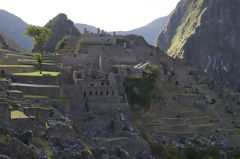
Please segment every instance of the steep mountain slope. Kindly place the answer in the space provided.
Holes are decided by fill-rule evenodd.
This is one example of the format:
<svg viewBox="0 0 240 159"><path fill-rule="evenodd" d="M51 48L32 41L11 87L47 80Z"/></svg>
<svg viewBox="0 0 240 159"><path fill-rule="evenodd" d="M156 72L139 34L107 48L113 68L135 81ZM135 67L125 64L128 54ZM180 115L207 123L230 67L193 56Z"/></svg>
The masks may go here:
<svg viewBox="0 0 240 159"><path fill-rule="evenodd" d="M74 26L78 29L80 33L83 33L84 32L84 28L85 28L89 31L95 33L97 33L97 28L95 26L87 25L88 24L75 23Z"/></svg>
<svg viewBox="0 0 240 159"><path fill-rule="evenodd" d="M72 21L68 19L67 15L61 13L47 23L45 26L50 29L53 33L50 38L48 42L46 44L45 51L48 52L54 52L55 47L58 42L64 38L62 37L68 36L75 37L80 36L80 34L76 27L74 25ZM34 51L38 50L38 49L35 44Z"/></svg>
<svg viewBox="0 0 240 159"><path fill-rule="evenodd" d="M145 26L132 30L128 31L119 31L116 33L120 35L135 34L140 35L144 37L147 42L152 45L154 45L156 42L157 38L161 32L164 28L164 27L168 21L168 20L170 16L170 15L163 17L161 17L159 18L150 23Z"/></svg>
<svg viewBox="0 0 240 159"><path fill-rule="evenodd" d="M197 65L203 70L209 74L210 78L215 79L228 84L229 83L235 88L239 88L240 84L238 80L240 73L239 69L240 67L239 61L240 57L239 54L240 44L239 33L240 21L237 17L240 13L240 2L236 0L182 0L178 5L169 22L165 29L160 35L157 42L158 46L165 51L171 56L177 58L184 59L187 61Z"/></svg>
<svg viewBox="0 0 240 159"><path fill-rule="evenodd" d="M22 51L22 49L16 44L15 43L15 42L7 38L1 30L0 33L0 49L3 49L15 51Z"/></svg>
<svg viewBox="0 0 240 159"><path fill-rule="evenodd" d="M30 50L30 49L32 46L33 41L32 39L25 36L24 33L28 24L18 17L13 14L10 13L4 10L1 10L0 8L0 18L1 22L0 25L0 29L6 36L15 41L18 45L26 50Z"/></svg>

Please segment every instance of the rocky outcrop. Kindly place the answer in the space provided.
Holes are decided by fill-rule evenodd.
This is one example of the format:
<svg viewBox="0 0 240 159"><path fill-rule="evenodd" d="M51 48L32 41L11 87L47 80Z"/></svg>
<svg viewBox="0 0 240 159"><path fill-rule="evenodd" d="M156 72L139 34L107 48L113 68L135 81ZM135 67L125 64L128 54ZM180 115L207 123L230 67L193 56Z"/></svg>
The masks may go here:
<svg viewBox="0 0 240 159"><path fill-rule="evenodd" d="M239 56L240 42L239 33L240 21L237 17L239 14L240 2L236 0L182 0L177 6L168 23L164 30L160 35L157 42L158 46L165 51L171 56L175 58L185 59L187 61L197 65L208 74L211 79L217 80L225 84L231 84L235 89L239 88L240 84L238 80L240 73Z"/></svg>
<svg viewBox="0 0 240 159"><path fill-rule="evenodd" d="M80 34L76 27L74 25L72 21L68 19L67 15L61 13L51 20L44 26L48 28L52 31L53 34L50 37L49 41L47 42L44 50L47 52L53 52L55 51L55 47L59 41L63 39L65 36L76 37L80 36ZM38 50L36 46L35 44L34 51L36 51Z"/></svg>

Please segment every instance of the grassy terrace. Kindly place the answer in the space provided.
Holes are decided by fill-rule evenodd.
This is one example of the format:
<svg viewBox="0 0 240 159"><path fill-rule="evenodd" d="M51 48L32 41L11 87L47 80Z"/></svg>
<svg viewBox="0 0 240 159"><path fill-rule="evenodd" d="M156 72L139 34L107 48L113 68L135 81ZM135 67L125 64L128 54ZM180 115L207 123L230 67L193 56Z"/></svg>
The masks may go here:
<svg viewBox="0 0 240 159"><path fill-rule="evenodd" d="M52 76L58 76L60 72L54 72L46 71L42 71L42 74L40 74L40 71L35 71L33 72L18 73L14 73L11 75L25 76L43 76L44 74L48 74Z"/></svg>
<svg viewBox="0 0 240 159"><path fill-rule="evenodd" d="M12 111L11 112L11 119L19 119L30 118L23 113L23 112L16 110Z"/></svg>
<svg viewBox="0 0 240 159"><path fill-rule="evenodd" d="M5 78L0 78L0 82L6 82L9 81Z"/></svg>
<svg viewBox="0 0 240 159"><path fill-rule="evenodd" d="M47 96L33 95L23 95L24 98L28 98L41 99L48 99L48 97Z"/></svg>
<svg viewBox="0 0 240 159"><path fill-rule="evenodd" d="M31 65L0 65L0 67L4 68L2 67L9 67L7 68L11 67L12 68L16 67L20 68L18 67L25 68L35 67Z"/></svg>

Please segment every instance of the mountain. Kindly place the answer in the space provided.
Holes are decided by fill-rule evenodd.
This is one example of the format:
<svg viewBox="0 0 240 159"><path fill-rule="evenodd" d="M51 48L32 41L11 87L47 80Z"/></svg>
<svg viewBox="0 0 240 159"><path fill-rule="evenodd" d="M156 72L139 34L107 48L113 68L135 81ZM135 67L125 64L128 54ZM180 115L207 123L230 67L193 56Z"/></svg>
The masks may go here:
<svg viewBox="0 0 240 159"><path fill-rule="evenodd" d="M95 33L97 33L97 28L93 26L85 24L77 23L75 23L74 26L78 29L80 33L83 33L84 32L84 28L85 28L89 31Z"/></svg>
<svg viewBox="0 0 240 159"><path fill-rule="evenodd" d="M15 41L18 45L26 50L30 50L30 49L32 46L33 41L32 39L25 36L24 33L28 24L18 17L13 14L10 13L4 10L1 10L0 8L0 18L1 22L0 25L0 29L6 36Z"/></svg>
<svg viewBox="0 0 240 159"><path fill-rule="evenodd" d="M60 13L46 24L45 27L49 28L53 33L50 38L48 42L47 41L46 46L44 50L47 52L54 52L56 44L66 36L76 37L80 36L80 32L78 30L74 25L72 21L69 19L68 18L66 14ZM34 51L38 50L36 44L34 47Z"/></svg>
<svg viewBox="0 0 240 159"><path fill-rule="evenodd" d="M175 58L183 59L198 66L205 72L208 73L210 79L214 79L225 84L229 84L236 89L240 89L240 83L239 79L240 75L240 36L240 20L237 15L240 15L240 1L236 0L181 0L178 4L167 25L162 33L158 37L157 45L169 55Z"/></svg>
<svg viewBox="0 0 240 159"><path fill-rule="evenodd" d="M23 51L15 42L6 37L6 36L1 30L0 33L0 49L2 49L14 51Z"/></svg>
<svg viewBox="0 0 240 159"><path fill-rule="evenodd" d="M148 43L152 45L154 45L156 42L158 36L164 28L164 27L168 21L168 20L170 16L171 15L167 15L169 16L161 17L153 21L145 26L132 30L128 31L121 31L115 32L120 35L135 34L143 36Z"/></svg>
<svg viewBox="0 0 240 159"><path fill-rule="evenodd" d="M168 20L170 16L170 15L163 17L161 17L159 18L150 23L145 26L135 29L128 31L117 31L116 34L121 35L135 34L143 36L148 43L152 45L154 45L156 42L157 38L160 33L164 28L164 27L168 21ZM88 31L95 33L97 33L97 27L96 27L89 25L85 24L75 23L75 27L82 33L84 32L84 28L87 28Z"/></svg>

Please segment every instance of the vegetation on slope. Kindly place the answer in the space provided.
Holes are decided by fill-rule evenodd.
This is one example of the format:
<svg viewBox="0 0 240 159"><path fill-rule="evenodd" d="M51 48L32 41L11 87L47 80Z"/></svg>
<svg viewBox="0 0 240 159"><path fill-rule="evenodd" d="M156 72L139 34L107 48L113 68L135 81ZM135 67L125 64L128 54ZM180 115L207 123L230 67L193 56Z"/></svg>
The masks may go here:
<svg viewBox="0 0 240 159"><path fill-rule="evenodd" d="M151 104L152 91L154 87L155 83L158 73L159 69L158 66L149 65L145 68L149 69L147 70L142 77L132 77L126 78L124 85L125 85L126 92L128 99L129 104L131 105L138 104L146 106L150 106Z"/></svg>
<svg viewBox="0 0 240 159"><path fill-rule="evenodd" d="M204 13L207 9L207 8L202 9L202 5L204 1L205 0L201 0L195 1L195 0L190 3L188 8L185 14L182 19L181 25L178 27L175 35L172 40L171 45L167 52L168 52L169 55L175 58L178 58L183 59L184 54L184 50L182 50L182 49L189 37L190 37L195 33L197 29L201 24L201 18Z"/></svg>

